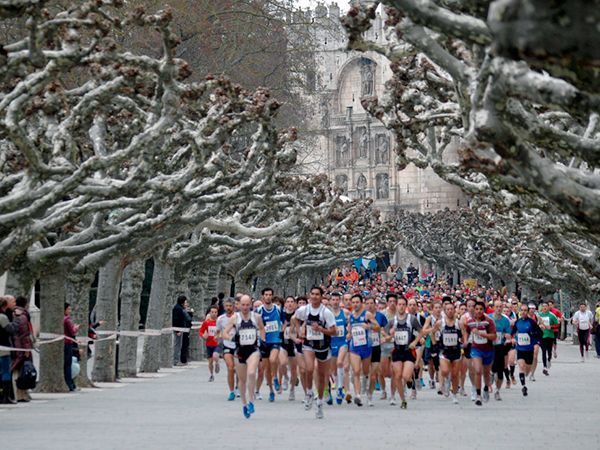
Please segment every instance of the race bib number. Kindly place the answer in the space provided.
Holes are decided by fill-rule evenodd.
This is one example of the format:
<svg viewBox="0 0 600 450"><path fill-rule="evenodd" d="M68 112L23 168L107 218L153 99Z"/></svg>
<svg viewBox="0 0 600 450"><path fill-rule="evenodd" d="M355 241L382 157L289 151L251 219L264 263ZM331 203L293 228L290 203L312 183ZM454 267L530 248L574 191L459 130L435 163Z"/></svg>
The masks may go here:
<svg viewBox="0 0 600 450"><path fill-rule="evenodd" d="M290 327L286 327L284 331L284 339L289 340L290 340Z"/></svg>
<svg viewBox="0 0 600 450"><path fill-rule="evenodd" d="M482 344L480 345L486 344L488 343L488 339L478 334L472 334L473 338L473 342L476 344Z"/></svg>
<svg viewBox="0 0 600 450"><path fill-rule="evenodd" d="M454 347L458 345L458 335L455 333L444 333L443 336L443 345L446 347Z"/></svg>
<svg viewBox="0 0 600 450"><path fill-rule="evenodd" d="M240 345L243 346L253 345L256 341L257 337L256 329L250 328L246 329L243 329L239 330L239 337Z"/></svg>
<svg viewBox="0 0 600 450"><path fill-rule="evenodd" d="M498 332L495 341L495 345L501 345L503 342L503 334Z"/></svg>
<svg viewBox="0 0 600 450"><path fill-rule="evenodd" d="M579 320L579 329L585 330L589 329L589 322L587 318L585 318Z"/></svg>
<svg viewBox="0 0 600 450"><path fill-rule="evenodd" d="M306 338L309 340L324 340L324 335L322 332L318 331L314 331L312 327L308 325L306 327Z"/></svg>
<svg viewBox="0 0 600 450"><path fill-rule="evenodd" d="M337 328L337 337L344 337L345 335L345 327L341 325L339 325L335 328Z"/></svg>
<svg viewBox="0 0 600 450"><path fill-rule="evenodd" d="M216 326L210 326L208 327L207 328L208 336L214 337L216 334L217 329Z"/></svg>
<svg viewBox="0 0 600 450"><path fill-rule="evenodd" d="M356 346L362 346L367 344L366 330L361 326L355 326L353 327L352 328L352 335L353 345Z"/></svg>
<svg viewBox="0 0 600 450"><path fill-rule="evenodd" d="M381 344L380 337L380 333L378 332L374 332L372 333L371 334L371 342L372 346L378 346Z"/></svg>
<svg viewBox="0 0 600 450"><path fill-rule="evenodd" d="M394 340L396 345L408 345L409 341L409 333L406 329L401 331L396 331L394 334Z"/></svg>
<svg viewBox="0 0 600 450"><path fill-rule="evenodd" d="M278 332L279 330L279 323L276 321L270 321L265 323L265 332L267 333L271 333Z"/></svg>
<svg viewBox="0 0 600 450"><path fill-rule="evenodd" d="M517 335L517 342L519 346L529 346L531 343L531 338L529 334L525 333L520 333L518 334Z"/></svg>
<svg viewBox="0 0 600 450"><path fill-rule="evenodd" d="M542 317L542 320L545 326L550 326L550 317Z"/></svg>

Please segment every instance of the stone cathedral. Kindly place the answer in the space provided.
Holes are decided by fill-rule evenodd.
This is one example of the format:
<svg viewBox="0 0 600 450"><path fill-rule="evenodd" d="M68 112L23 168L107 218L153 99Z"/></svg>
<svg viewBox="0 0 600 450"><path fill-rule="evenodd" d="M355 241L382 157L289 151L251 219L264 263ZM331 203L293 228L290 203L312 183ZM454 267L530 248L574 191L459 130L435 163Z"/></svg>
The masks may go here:
<svg viewBox="0 0 600 450"><path fill-rule="evenodd" d="M310 13L317 44L317 67L314 75L318 88L314 95L318 113L313 121L311 133L315 138L315 150L322 161L320 170L326 171L330 177L351 198L372 198L376 206L386 215L399 208L422 212L465 206L467 201L460 189L443 181L430 169L421 170L412 165L401 171L396 170L393 136L379 121L368 114L361 106L361 96L382 95L386 81L392 77L388 59L376 53L361 53L345 51L346 43L345 33L339 21L340 10L336 3L328 6L321 3ZM386 19L378 13L374 26L367 35L370 40L384 42L383 24Z"/></svg>

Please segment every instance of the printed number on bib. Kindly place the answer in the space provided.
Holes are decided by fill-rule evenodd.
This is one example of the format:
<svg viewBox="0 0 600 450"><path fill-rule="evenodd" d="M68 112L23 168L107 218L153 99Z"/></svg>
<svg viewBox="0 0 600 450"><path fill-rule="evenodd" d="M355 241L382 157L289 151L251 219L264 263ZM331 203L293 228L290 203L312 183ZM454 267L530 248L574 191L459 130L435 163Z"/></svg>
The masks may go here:
<svg viewBox="0 0 600 450"><path fill-rule="evenodd" d="M406 329L402 331L396 331L394 334L394 338L395 344L400 345L408 345L409 341L409 333Z"/></svg>
<svg viewBox="0 0 600 450"><path fill-rule="evenodd" d="M354 326L356 327L352 327L352 335L353 345L356 346L362 346L367 344L366 331L362 326Z"/></svg>
<svg viewBox="0 0 600 450"><path fill-rule="evenodd" d="M371 342L372 346L379 346L381 343L380 339L380 335L377 331L377 333L373 332L372 334L371 332Z"/></svg>
<svg viewBox="0 0 600 450"><path fill-rule="evenodd" d="M542 317L543 322L545 326L549 326L550 324L550 317Z"/></svg>
<svg viewBox="0 0 600 450"><path fill-rule="evenodd" d="M265 332L267 333L278 332L279 330L279 325L277 321L267 321L265 325Z"/></svg>
<svg viewBox="0 0 600 450"><path fill-rule="evenodd" d="M243 329L239 330L239 337L240 345L242 346L253 345L256 341L257 334L256 333L256 329Z"/></svg>
<svg viewBox="0 0 600 450"><path fill-rule="evenodd" d="M488 339L482 336L477 334L473 334L473 342L477 344L486 344L488 343Z"/></svg>
<svg viewBox="0 0 600 450"><path fill-rule="evenodd" d="M458 334L454 333L443 333L443 345L446 347L454 347L458 345Z"/></svg>
<svg viewBox="0 0 600 450"><path fill-rule="evenodd" d="M306 338L309 340L324 340L324 335L322 332L318 331L314 331L310 325L306 325Z"/></svg>
<svg viewBox="0 0 600 450"><path fill-rule="evenodd" d="M520 333L518 334L517 335L517 342L519 346L529 346L531 343L531 339L529 334L525 333Z"/></svg>
<svg viewBox="0 0 600 450"><path fill-rule="evenodd" d="M341 325L338 325L337 328L337 337L344 337L345 335L345 327Z"/></svg>
<svg viewBox="0 0 600 450"><path fill-rule="evenodd" d="M213 338L216 334L216 326L210 326L208 327L207 328L208 336L213 336Z"/></svg>

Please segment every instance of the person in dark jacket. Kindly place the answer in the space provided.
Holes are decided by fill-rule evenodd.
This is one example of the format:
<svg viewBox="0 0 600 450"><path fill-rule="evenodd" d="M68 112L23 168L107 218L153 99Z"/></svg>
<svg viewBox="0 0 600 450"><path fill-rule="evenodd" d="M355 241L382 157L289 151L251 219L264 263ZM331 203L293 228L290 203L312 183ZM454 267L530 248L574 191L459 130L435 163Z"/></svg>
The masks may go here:
<svg viewBox="0 0 600 450"><path fill-rule="evenodd" d="M0 299L0 346L7 347L12 347L12 339L18 327L18 323L13 320L12 311L15 307L15 298L11 296L2 296ZM0 379L2 386L2 396L0 399L0 403L5 404L15 404L16 400L14 397L11 374L11 355L9 350L0 350Z"/></svg>
<svg viewBox="0 0 600 450"><path fill-rule="evenodd" d="M16 306L13 313L15 320L18 325L13 338L13 347L23 349L33 349L34 338L30 315L28 311L29 298L20 295L16 299ZM20 351L13 352L12 371L13 388L16 393L16 400L19 402L29 402L31 398L27 390L20 389L16 386L16 382L21 372L22 367L26 361L32 361L32 352L27 352Z"/></svg>
<svg viewBox="0 0 600 450"><path fill-rule="evenodd" d="M73 380L71 371L72 365L72 358L78 353L78 347L75 341L80 325L74 324L70 316L71 314L71 307L69 303L65 303L63 324L64 328L64 335L72 339L64 339L64 376L66 384L71 392L76 390L77 388Z"/></svg>
<svg viewBox="0 0 600 450"><path fill-rule="evenodd" d="M177 302L172 311L172 327L182 328L186 328L186 315L184 307L184 303L186 302L187 298L185 295L181 295L177 298ZM175 340L174 344L173 365L181 365L181 357L183 338L183 331L174 331L174 336Z"/></svg>
<svg viewBox="0 0 600 450"><path fill-rule="evenodd" d="M189 347L190 341L190 331L186 331L188 332L183 332L181 354L181 364L187 364L188 360ZM191 328L192 324L194 310L190 308L188 300L184 301L185 324L185 328Z"/></svg>

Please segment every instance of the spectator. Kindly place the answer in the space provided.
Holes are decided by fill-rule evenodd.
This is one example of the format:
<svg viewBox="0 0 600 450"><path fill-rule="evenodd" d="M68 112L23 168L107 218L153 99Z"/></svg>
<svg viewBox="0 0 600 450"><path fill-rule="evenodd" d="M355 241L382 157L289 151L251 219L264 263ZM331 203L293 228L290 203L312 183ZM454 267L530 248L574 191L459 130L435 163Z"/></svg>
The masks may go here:
<svg viewBox="0 0 600 450"><path fill-rule="evenodd" d="M177 302L172 311L172 327L179 328L185 328L186 322L186 316L185 312L184 305L187 299L186 295L181 295L177 297ZM183 338L183 333L180 331L174 331L175 342L174 346L173 363L176 366L181 365L181 357Z"/></svg>
<svg viewBox="0 0 600 450"><path fill-rule="evenodd" d="M0 346L8 347L12 347L12 337L18 328L18 324L12 321L12 311L15 307L15 298L11 296L2 296L0 299ZM11 356L9 351L5 350L0 350L0 380L2 384L2 396L0 399L0 404L15 404L16 400L14 397L11 374Z"/></svg>
<svg viewBox="0 0 600 450"><path fill-rule="evenodd" d="M595 316L594 314L595 320L593 328L594 332L594 337L596 356L598 358L600 358L600 304L600 300L596 305Z"/></svg>
<svg viewBox="0 0 600 450"><path fill-rule="evenodd" d="M22 296L16 297L16 306L13 314L18 325L13 338L13 347L23 349L33 349L34 338L31 320L28 310L29 298ZM13 354L12 370L13 388L16 393L16 400L19 402L29 402L31 398L27 390L19 389L16 385L16 381L20 374L23 364L27 361L32 361L32 353L19 351Z"/></svg>
<svg viewBox="0 0 600 450"><path fill-rule="evenodd" d="M190 340L190 331L186 331L188 332L183 332L182 344L181 353L181 364L186 365L188 361L189 346ZM188 300L185 300L184 304L185 324L185 328L191 328L192 324L194 310L190 308Z"/></svg>
<svg viewBox="0 0 600 450"><path fill-rule="evenodd" d="M221 315L225 313L224 304L225 293L221 292L220 292L217 297L218 297L218 314Z"/></svg>
<svg viewBox="0 0 600 450"><path fill-rule="evenodd" d="M64 318L63 323L65 339L64 340L64 376L67 386L71 392L75 391L77 388L73 380L71 370L73 361L72 360L73 356L77 356L78 351L78 347L75 341L77 333L81 325L74 324L70 316L72 311L70 303L65 303L64 308Z"/></svg>
<svg viewBox="0 0 600 450"><path fill-rule="evenodd" d="M418 271L416 267L415 268L412 262L411 262L408 267L407 266L406 272L408 283L409 285L414 283L412 282L415 281L418 277Z"/></svg>

